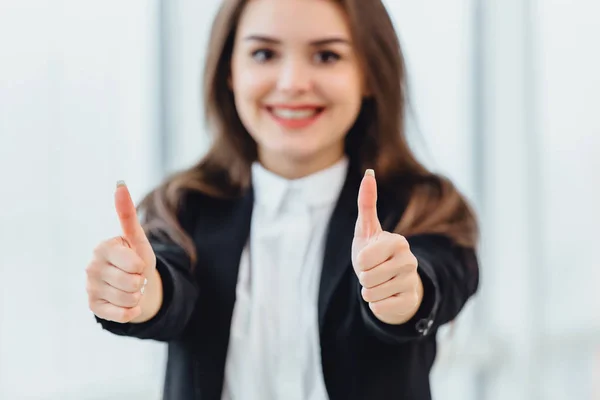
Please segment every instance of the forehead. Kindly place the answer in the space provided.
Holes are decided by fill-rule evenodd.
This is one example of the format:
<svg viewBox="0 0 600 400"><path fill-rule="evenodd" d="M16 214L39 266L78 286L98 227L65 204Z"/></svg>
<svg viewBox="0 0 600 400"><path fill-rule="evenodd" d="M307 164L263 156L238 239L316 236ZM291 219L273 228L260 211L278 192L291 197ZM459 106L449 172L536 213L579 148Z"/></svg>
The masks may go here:
<svg viewBox="0 0 600 400"><path fill-rule="evenodd" d="M337 1L329 0L249 0L242 13L238 26L238 35L243 36L251 34L259 34L277 37L283 39L309 40L326 36L342 36L350 39L350 30L345 12L342 7Z"/></svg>

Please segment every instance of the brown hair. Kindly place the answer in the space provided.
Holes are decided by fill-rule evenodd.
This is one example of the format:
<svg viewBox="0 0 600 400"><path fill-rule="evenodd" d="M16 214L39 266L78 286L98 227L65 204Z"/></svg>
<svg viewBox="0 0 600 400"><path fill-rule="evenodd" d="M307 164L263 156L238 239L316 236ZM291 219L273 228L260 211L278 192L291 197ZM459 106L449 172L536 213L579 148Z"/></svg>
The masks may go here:
<svg viewBox="0 0 600 400"><path fill-rule="evenodd" d="M364 99L358 117L346 138L346 154L363 169L372 168L376 171L378 182L382 187L402 181L404 187L397 187L404 192L408 181L410 195L407 206L395 231L406 236L423 233L445 234L458 244L467 247L475 247L478 235L475 215L464 198L449 180L427 170L415 157L408 145L404 129L406 97L407 93L405 65L398 38L386 9L380 0L338 0L347 14L356 50L362 63L365 81L370 96ZM213 23L204 74L204 107L210 129L214 136L213 144L205 156L194 166L171 176L142 200L139 207L144 214L145 229L149 234L165 235L183 248L195 264L196 258L195 246L178 219L179 206L185 194L191 191L199 191L212 196L227 198L240 196L250 184L250 164L257 159L256 144L244 127L236 111L233 95L228 86L230 64L237 24L247 0L224 0Z"/></svg>

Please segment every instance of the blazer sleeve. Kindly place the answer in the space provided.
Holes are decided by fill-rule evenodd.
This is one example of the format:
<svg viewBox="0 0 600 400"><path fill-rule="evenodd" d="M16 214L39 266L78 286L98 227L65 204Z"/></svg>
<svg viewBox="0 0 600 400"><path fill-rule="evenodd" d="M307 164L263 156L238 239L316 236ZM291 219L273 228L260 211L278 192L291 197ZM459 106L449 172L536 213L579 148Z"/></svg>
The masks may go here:
<svg viewBox="0 0 600 400"><path fill-rule="evenodd" d="M151 319L142 323L120 323L106 320L96 317L96 321L101 324L102 328L116 335L134 337L142 339L151 339L159 341L173 341L182 335L191 317L197 302L199 289L192 272L189 258L182 248L174 244L158 241L151 238L150 241L155 253L157 261L156 267L162 281L163 289L163 302L157 314Z"/></svg>
<svg viewBox="0 0 600 400"><path fill-rule="evenodd" d="M447 236L427 234L407 237L412 252L418 260L418 272L424 285L424 293L420 308L412 319L401 325L390 325L379 320L370 309L367 302L362 299L359 283L358 292L362 317L367 327L375 336L388 343L401 343L426 337L435 333L440 326L456 318L469 298L477 291L479 282L479 270L478 261L475 251L454 244Z"/></svg>

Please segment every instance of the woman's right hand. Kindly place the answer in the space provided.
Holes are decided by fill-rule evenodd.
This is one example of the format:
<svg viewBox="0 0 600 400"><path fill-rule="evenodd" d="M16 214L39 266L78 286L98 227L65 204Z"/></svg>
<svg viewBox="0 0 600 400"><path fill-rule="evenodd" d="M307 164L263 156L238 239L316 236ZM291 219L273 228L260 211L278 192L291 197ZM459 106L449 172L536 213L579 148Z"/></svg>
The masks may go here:
<svg viewBox="0 0 600 400"><path fill-rule="evenodd" d="M143 322L153 317L158 311L162 302L162 283L156 269L156 257L141 225L138 220L136 210L128 190L123 182L118 182L115 194L115 206L120 222L123 235L102 242L95 248L92 259L86 269L87 277L86 286L90 309L99 318L120 323L137 322Z"/></svg>

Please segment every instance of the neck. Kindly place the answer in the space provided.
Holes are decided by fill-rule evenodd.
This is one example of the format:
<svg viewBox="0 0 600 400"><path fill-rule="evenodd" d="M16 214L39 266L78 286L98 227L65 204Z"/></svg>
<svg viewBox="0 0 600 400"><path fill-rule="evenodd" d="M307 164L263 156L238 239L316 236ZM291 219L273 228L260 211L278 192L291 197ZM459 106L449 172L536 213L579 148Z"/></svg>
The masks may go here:
<svg viewBox="0 0 600 400"><path fill-rule="evenodd" d="M318 157L311 157L311 159L291 159L284 156L278 157L268 156L259 152L259 161L264 168L286 179L292 180L302 178L311 175L334 165L344 157L343 149L335 153L328 153Z"/></svg>

